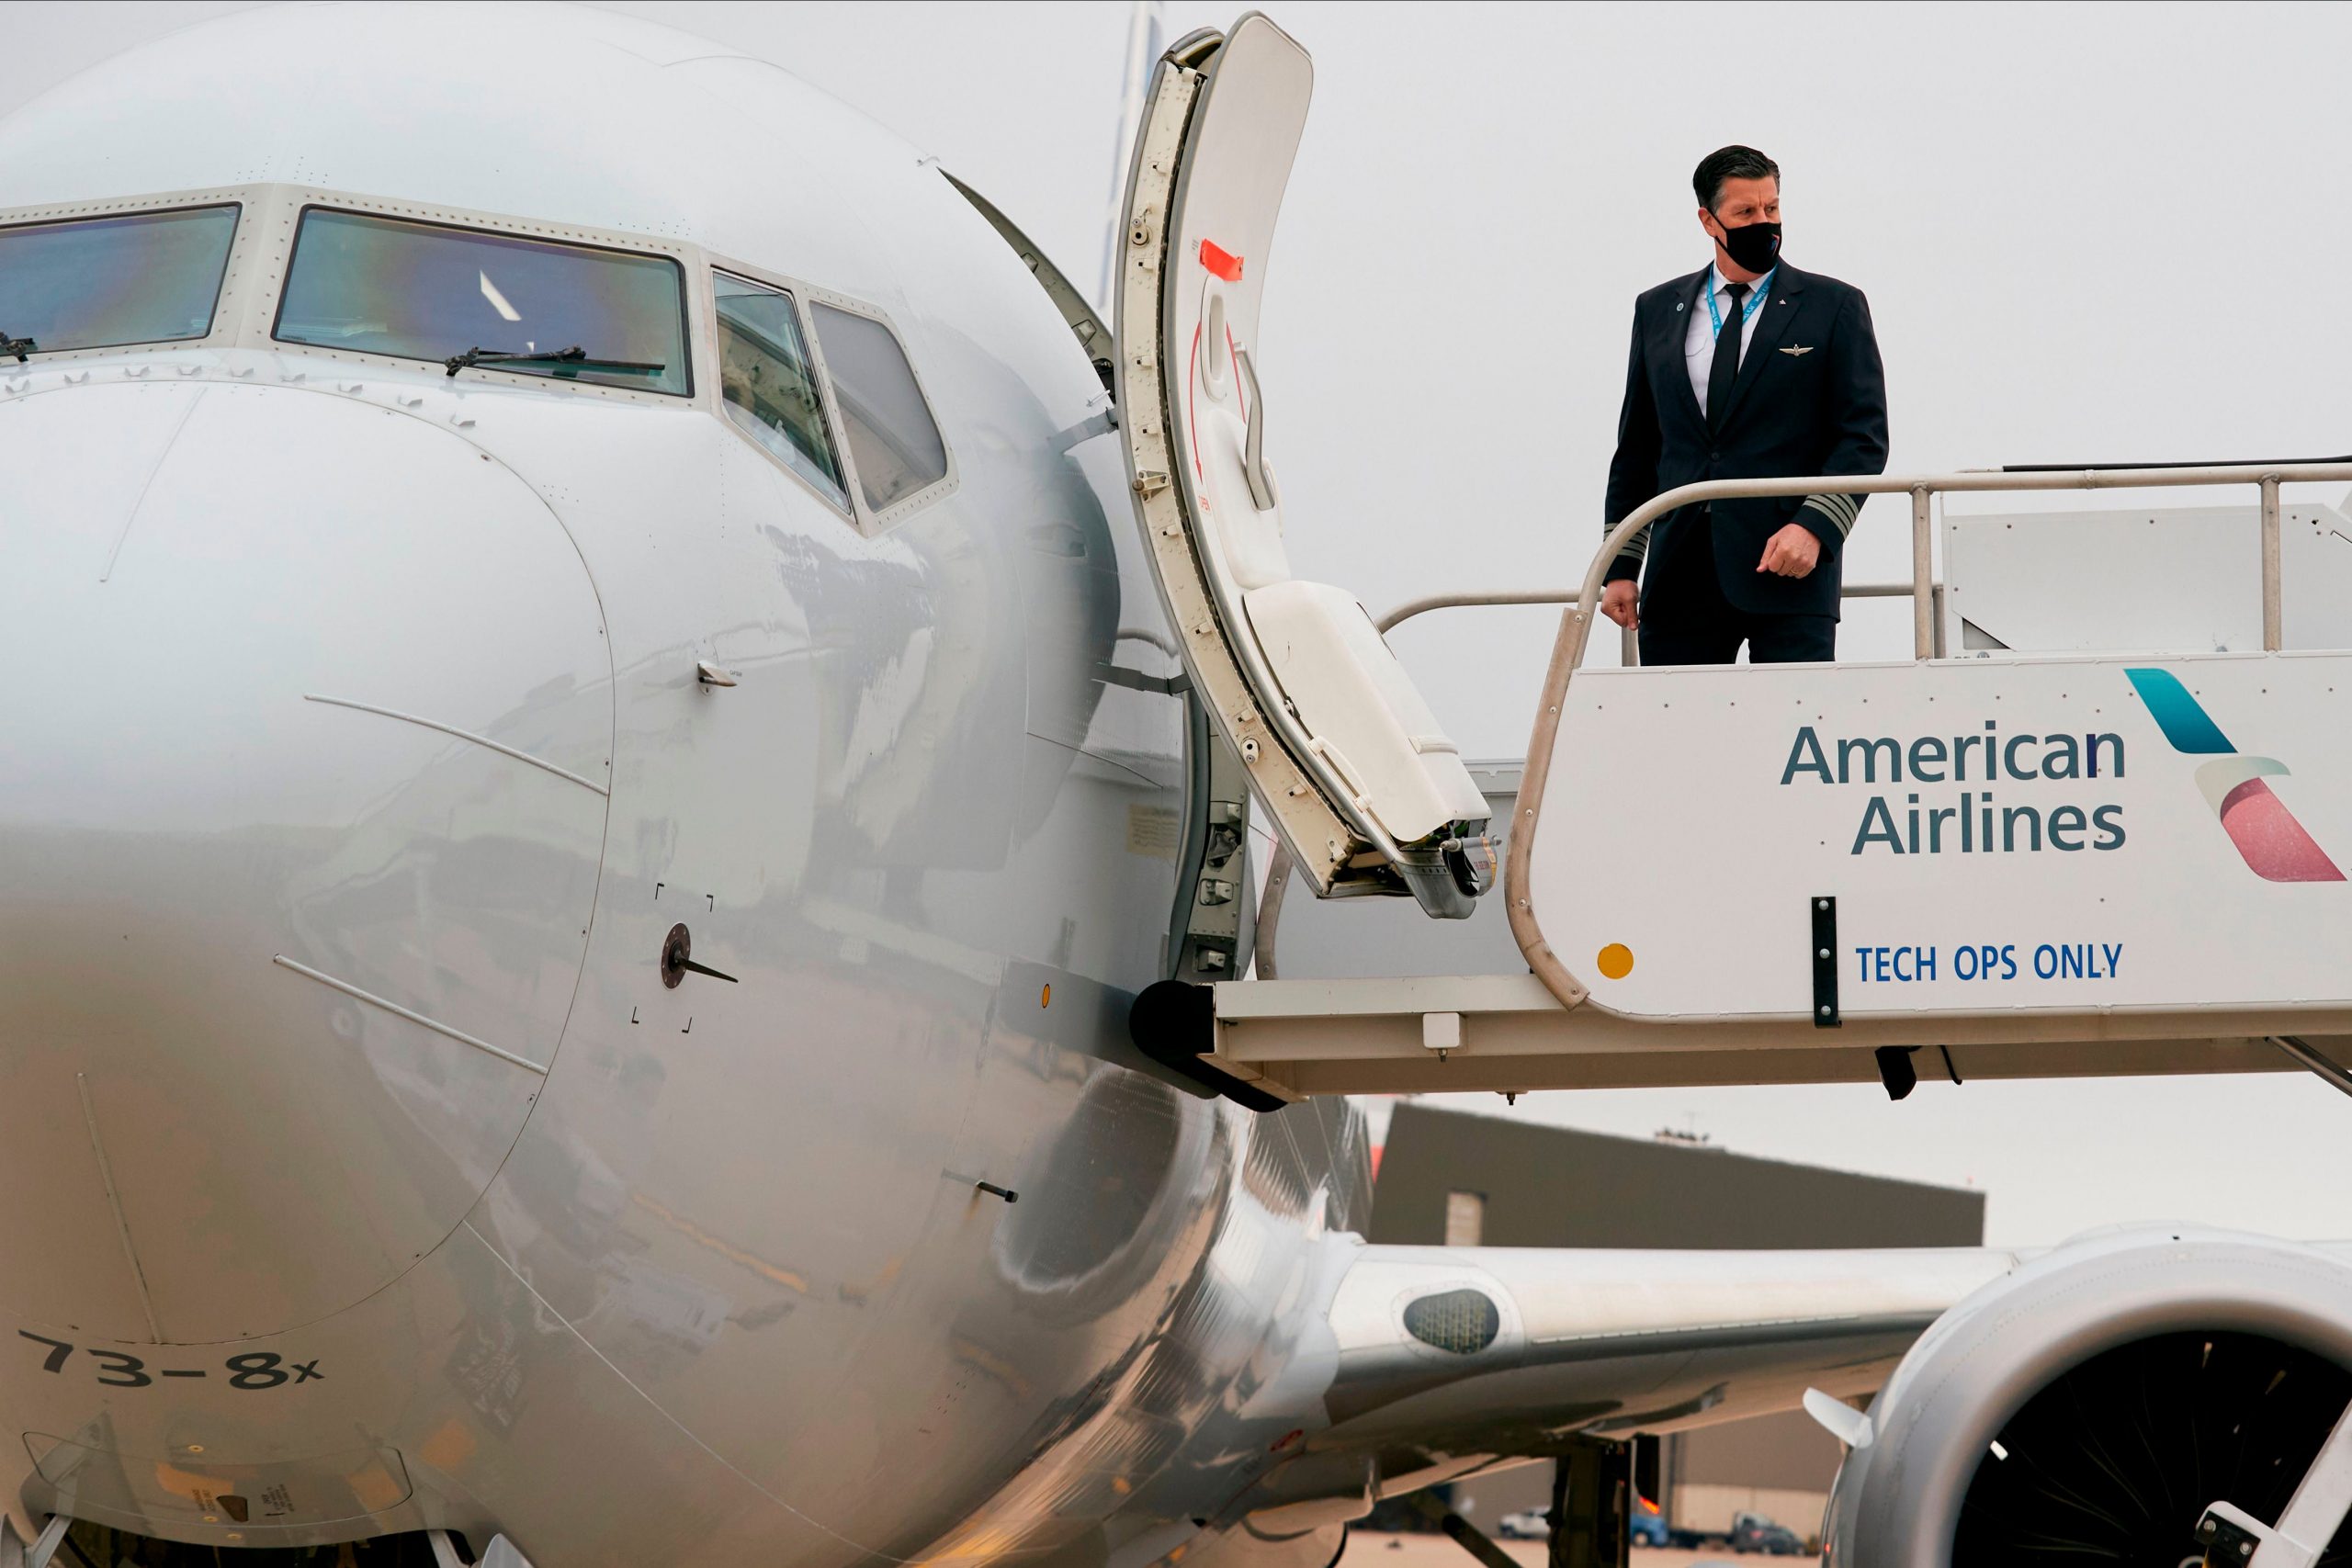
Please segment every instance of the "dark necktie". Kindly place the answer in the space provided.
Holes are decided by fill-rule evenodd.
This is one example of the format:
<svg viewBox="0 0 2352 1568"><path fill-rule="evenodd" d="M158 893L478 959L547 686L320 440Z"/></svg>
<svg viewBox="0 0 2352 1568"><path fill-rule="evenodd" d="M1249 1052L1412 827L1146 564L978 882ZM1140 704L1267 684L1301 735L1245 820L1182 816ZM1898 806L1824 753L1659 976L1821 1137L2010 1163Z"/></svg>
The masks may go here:
<svg viewBox="0 0 2352 1568"><path fill-rule="evenodd" d="M1731 301L1717 333L1708 383L1707 414L1710 429L1721 429L1739 368L1744 322L1744 300L1750 288L1745 283L1728 282L1724 286Z"/></svg>

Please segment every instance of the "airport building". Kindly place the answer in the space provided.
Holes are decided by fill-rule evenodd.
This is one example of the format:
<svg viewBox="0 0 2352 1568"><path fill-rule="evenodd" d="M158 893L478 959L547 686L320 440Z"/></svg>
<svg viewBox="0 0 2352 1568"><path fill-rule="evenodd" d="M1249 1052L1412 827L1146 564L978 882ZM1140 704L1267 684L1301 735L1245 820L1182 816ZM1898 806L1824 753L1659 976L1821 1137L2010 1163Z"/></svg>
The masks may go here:
<svg viewBox="0 0 2352 1568"><path fill-rule="evenodd" d="M1680 1138L1629 1139L1405 1101L1396 1105L1380 1157L1371 1234L1374 1242L1556 1247L1760 1248L1874 1247L1981 1245L1984 1194L1743 1156ZM1734 1511L1761 1512L1805 1537L1816 1532L1841 1448L1805 1415L1792 1412L1673 1436L1662 1450L1660 1506L1671 1528L1702 1531L1726 1529ZM1455 1487L1455 1506L1483 1529L1510 1513L1549 1506L1550 1466L1533 1464Z"/></svg>

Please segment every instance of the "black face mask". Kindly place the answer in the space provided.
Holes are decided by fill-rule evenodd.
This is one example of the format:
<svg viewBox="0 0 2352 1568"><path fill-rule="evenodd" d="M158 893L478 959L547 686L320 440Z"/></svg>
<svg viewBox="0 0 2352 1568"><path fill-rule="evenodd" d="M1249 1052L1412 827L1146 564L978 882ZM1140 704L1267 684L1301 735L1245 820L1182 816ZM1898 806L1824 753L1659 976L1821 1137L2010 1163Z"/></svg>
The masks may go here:
<svg viewBox="0 0 2352 1568"><path fill-rule="evenodd" d="M1781 223L1759 221L1738 227L1724 227L1724 247L1733 261L1744 270L1758 274L1770 270L1777 262L1781 238Z"/></svg>

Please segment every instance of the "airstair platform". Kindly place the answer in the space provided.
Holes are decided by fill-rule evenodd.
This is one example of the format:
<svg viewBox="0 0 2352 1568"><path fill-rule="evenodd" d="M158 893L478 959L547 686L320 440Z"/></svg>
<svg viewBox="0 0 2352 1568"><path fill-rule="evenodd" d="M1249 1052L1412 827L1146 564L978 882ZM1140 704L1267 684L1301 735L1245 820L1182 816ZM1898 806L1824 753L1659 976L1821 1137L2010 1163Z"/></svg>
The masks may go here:
<svg viewBox="0 0 2352 1568"><path fill-rule="evenodd" d="M1883 1049L1901 1053L1913 1077L1949 1081L2319 1069L2273 1037L2281 1029L2323 1063L2352 1061L2352 1007L2215 1011L2194 1034L2156 1034L2128 1013L1981 1015L1951 1019L1927 1012L1854 1018L1834 1032L1810 1032L1809 1020L1734 1019L1660 1026L1587 1005L1567 1009L1532 975L1379 979L1239 981L1216 986L1214 1044L1204 1059L1216 1070L1284 1101L1331 1094L1413 1093L1881 1081L1907 1093L1905 1070L1883 1062Z"/></svg>
<svg viewBox="0 0 2352 1568"><path fill-rule="evenodd" d="M2352 522L2330 507L2286 509L2280 484L2352 481L2352 463L1737 481L1689 487L1636 512L1603 546L1563 616L1509 831L1505 908L1528 974L1340 979L1256 978L1217 986L1206 1062L1266 1096L1793 1082L2034 1077L2311 1068L2351 1093L2352 935L2352 649L2299 644L2288 628L2307 621L2321 642L2352 643ZM1915 659L1898 663L1582 669L1604 566L1634 531L1679 504L1724 494L1806 494L1823 491L1907 493L1915 519ZM2037 515L2061 549L2030 564L2043 574L2072 563L2082 593L2099 595L2098 557L2120 538L2159 558L2177 538L2209 553L2216 535L2244 542L2239 583L2205 582L2197 626L2242 625L2256 649L2233 649L2202 631L2155 652L2042 651L2003 642L1961 613L2002 600L1984 578L1939 584L1931 575L1934 500L1946 492L2233 485L2257 489L2256 509ZM1997 532L1993 569L2015 571L2014 518L1948 518L1947 567L1988 557L1959 547L1966 530ZM2297 599L2284 590L2290 560L2332 592Z"/></svg>
<svg viewBox="0 0 2352 1568"><path fill-rule="evenodd" d="M1257 355L1267 259L1312 87L1312 62L1292 39L1254 13L1227 35L1192 34L1159 62L1130 170L1110 375L1131 491L1208 745L1232 762L1233 788L1195 792L1218 810L1245 786L1283 870L1318 899L1406 895L1431 919L1465 921L1499 897L1526 974L1347 980L1256 978L1163 981L1136 1003L1135 1042L1149 1055L1266 1103L1322 1092L1881 1079L1899 1093L1917 1077L2030 1077L2312 1067L2351 1091L2352 942L2352 525L2329 507L2286 507L2282 486L2352 482L2352 459L1708 480L1657 496L1615 526L1571 594L1499 593L1488 602L1564 602L1518 795L1503 821L1374 622L1350 592L1295 575L1283 536L1287 497L1276 479ZM1826 493L1908 500L1912 581L1845 592L1911 600L1914 659L1897 662L1679 668L1583 667L1607 567L1635 535L1683 505ZM2253 508L1945 517L1944 581L1935 573L1938 508L1954 494L2251 488ZM1229 814L1204 824L1228 858L1239 840ZM1198 901L1233 898L1228 871Z"/></svg>

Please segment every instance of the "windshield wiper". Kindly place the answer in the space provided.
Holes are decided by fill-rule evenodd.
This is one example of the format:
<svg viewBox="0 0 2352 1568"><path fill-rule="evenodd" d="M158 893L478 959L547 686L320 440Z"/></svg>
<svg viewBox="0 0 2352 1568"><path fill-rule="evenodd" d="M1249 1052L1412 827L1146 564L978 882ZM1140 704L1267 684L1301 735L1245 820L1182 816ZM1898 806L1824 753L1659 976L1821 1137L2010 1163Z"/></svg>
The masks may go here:
<svg viewBox="0 0 2352 1568"><path fill-rule="evenodd" d="M0 329L0 355L10 355L19 363L26 363L28 351L37 351L37 344L31 338L17 338L9 336L4 329Z"/></svg>
<svg viewBox="0 0 2352 1568"><path fill-rule="evenodd" d="M576 345L559 351L514 353L475 347L444 360L447 376L452 378L462 369L475 367L516 364L561 364L591 368L658 374L667 368L664 363L636 362L589 356L581 346Z"/></svg>

